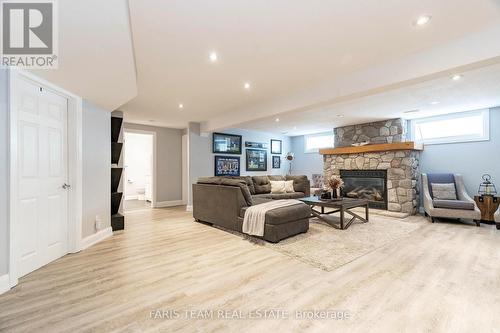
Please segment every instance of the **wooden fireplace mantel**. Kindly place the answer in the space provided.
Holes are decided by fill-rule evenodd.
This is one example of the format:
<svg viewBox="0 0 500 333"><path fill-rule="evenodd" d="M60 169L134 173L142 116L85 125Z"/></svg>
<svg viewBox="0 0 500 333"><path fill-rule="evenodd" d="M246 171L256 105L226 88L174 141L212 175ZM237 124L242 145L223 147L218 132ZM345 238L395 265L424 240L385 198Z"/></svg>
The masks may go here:
<svg viewBox="0 0 500 333"><path fill-rule="evenodd" d="M370 144L363 146L354 146L334 148L328 148L320 149L319 153L322 155L331 155L352 154L374 152L388 151L401 150L423 150L423 145L410 141L408 142L403 142L380 144Z"/></svg>

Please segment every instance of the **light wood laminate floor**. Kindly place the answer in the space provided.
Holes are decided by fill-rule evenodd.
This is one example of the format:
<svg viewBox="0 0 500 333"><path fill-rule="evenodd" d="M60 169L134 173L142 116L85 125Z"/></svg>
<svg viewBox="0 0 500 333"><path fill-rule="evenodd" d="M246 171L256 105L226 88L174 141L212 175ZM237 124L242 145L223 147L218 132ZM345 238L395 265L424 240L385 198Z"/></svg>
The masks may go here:
<svg viewBox="0 0 500 333"><path fill-rule="evenodd" d="M107 240L77 254L68 255L20 279L19 286L0 296L0 332L285 332L495 332L500 330L500 232L489 226L478 228L468 225L445 223L432 224L421 218L412 218L426 224L408 237L392 243L331 272L323 271L267 248L253 244L237 236L193 221L189 213L180 207L131 212L126 217L127 229ZM256 310L287 310L291 318L282 320L237 319L238 312L231 312L233 319L184 319L186 310L207 310L199 315L219 310L240 311L244 315ZM350 318L345 320L321 319L302 320L294 319L294 310L320 310L347 311ZM163 311L163 319L151 319L151 310ZM176 314L181 319L168 319Z"/></svg>

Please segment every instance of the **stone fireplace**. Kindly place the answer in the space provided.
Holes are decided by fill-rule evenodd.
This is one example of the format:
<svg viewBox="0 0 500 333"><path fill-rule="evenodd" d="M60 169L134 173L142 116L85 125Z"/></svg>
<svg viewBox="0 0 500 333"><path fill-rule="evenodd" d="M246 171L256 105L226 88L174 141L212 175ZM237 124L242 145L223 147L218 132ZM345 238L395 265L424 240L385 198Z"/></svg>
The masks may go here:
<svg viewBox="0 0 500 333"><path fill-rule="evenodd" d="M336 140L335 148L321 150L324 162L324 176L340 175L345 182L344 195L350 197L355 197L368 199L372 208L385 209L390 211L411 214L416 213L419 203L419 159L421 147L411 142L402 141L404 137L404 122L400 118L381 122L349 126L335 129L335 136ZM360 137L371 143L365 146L354 147L346 143L355 141ZM370 142L370 137L374 137L374 143ZM341 138L347 138L344 142Z"/></svg>

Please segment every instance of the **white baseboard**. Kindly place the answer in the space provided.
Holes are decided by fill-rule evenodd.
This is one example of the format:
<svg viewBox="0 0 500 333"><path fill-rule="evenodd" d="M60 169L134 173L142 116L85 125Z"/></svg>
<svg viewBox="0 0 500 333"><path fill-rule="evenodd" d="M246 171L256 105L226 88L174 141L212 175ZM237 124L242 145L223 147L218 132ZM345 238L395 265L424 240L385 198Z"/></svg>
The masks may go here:
<svg viewBox="0 0 500 333"><path fill-rule="evenodd" d="M170 207L183 205L184 204L182 200L172 200L174 201L170 201L156 202L156 204L155 208Z"/></svg>
<svg viewBox="0 0 500 333"><path fill-rule="evenodd" d="M2 294L10 290L10 282L9 275L7 274L0 276L0 294Z"/></svg>
<svg viewBox="0 0 500 333"><path fill-rule="evenodd" d="M82 238L80 250L81 249L82 250L86 249L99 242L113 235L111 226L102 230L98 231L98 232L83 239Z"/></svg>
<svg viewBox="0 0 500 333"><path fill-rule="evenodd" d="M136 200L138 199L138 195L129 195L125 196L124 200Z"/></svg>
<svg viewBox="0 0 500 333"><path fill-rule="evenodd" d="M188 205L187 207L186 205L186 211L191 212L193 211L193 206L192 205Z"/></svg>

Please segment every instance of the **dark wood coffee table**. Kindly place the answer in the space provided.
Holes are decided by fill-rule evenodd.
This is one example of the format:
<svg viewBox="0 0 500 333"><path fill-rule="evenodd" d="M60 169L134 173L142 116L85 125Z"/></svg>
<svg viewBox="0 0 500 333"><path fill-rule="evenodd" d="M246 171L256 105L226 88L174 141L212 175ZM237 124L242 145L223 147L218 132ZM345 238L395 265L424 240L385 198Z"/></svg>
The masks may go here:
<svg viewBox="0 0 500 333"><path fill-rule="evenodd" d="M343 198L328 200L323 200L314 196L297 199L311 206L312 215L326 222L332 226L339 229L344 230L346 229L357 219L365 223L369 221L369 213L368 200L349 198ZM357 207L365 207L365 218L364 218L350 210ZM339 212L340 212L340 226L327 216ZM345 224L345 214L347 213L353 217ZM325 212L325 207L332 208L334 211ZM316 210L315 207L321 207L321 211Z"/></svg>

